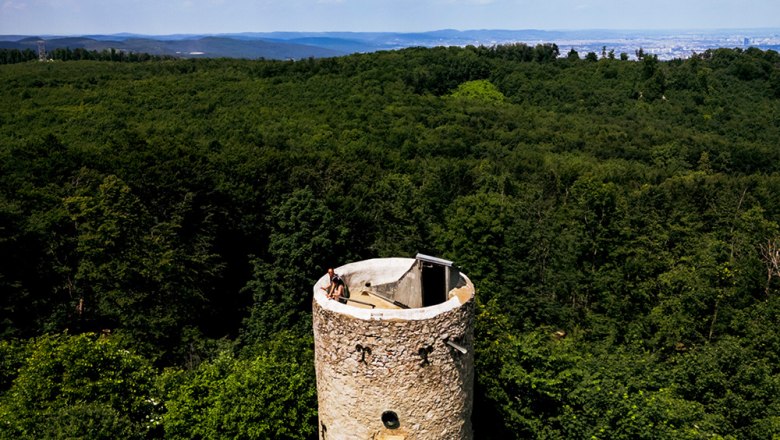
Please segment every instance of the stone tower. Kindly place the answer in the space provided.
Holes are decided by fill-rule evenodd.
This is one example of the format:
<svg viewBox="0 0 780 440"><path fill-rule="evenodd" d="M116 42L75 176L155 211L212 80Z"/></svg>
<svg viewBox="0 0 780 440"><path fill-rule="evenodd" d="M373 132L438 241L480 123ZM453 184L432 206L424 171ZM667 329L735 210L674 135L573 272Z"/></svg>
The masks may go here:
<svg viewBox="0 0 780 440"><path fill-rule="evenodd" d="M474 364L473 335L474 309L474 287L468 277L458 271L450 261L422 255L413 258L395 258L375 259L348 264L335 270L349 287L350 298L344 302L328 299L322 288L329 284L327 273L314 286L313 313L320 438L330 440L444 440L472 440L471 415L472 411Z"/></svg>

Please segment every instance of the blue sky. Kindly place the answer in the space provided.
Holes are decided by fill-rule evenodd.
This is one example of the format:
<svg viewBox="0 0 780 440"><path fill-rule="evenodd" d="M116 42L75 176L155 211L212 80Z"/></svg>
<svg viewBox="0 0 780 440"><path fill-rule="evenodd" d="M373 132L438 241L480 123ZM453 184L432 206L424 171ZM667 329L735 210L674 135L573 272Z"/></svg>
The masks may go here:
<svg viewBox="0 0 780 440"><path fill-rule="evenodd" d="M25 35L111 33L128 32L152 34L293 31L390 31L411 32L450 28L456 29L694 29L780 27L780 0L451 0L0 0L0 34L20 34Z"/></svg>

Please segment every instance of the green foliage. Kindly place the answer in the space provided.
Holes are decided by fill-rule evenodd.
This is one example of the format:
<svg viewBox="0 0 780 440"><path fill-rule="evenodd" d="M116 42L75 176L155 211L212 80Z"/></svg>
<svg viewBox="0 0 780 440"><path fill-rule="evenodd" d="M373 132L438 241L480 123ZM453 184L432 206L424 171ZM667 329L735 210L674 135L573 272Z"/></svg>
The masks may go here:
<svg viewBox="0 0 780 440"><path fill-rule="evenodd" d="M38 338L30 342L29 352L10 388L0 399L0 434L5 438L114 438L118 435L128 438L143 438L155 429L159 415L154 385L154 373L148 361L105 338L99 338L89 334L73 336L64 334Z"/></svg>
<svg viewBox="0 0 780 440"><path fill-rule="evenodd" d="M113 49L105 49L101 51L78 48L72 50L69 48L57 48L50 51L46 54L48 60L68 61L83 60L113 61L116 62L137 62L170 60L175 58L168 56L151 55L147 53L140 53L120 51ZM0 50L0 64L12 64L31 61L37 61L39 56L36 50L30 49L18 50L20 49L6 49L4 48Z"/></svg>
<svg viewBox="0 0 780 440"><path fill-rule="evenodd" d="M470 81L460 84L451 96L457 98L489 102L502 102L505 98L499 89L488 80L477 80L473 81Z"/></svg>
<svg viewBox="0 0 780 440"><path fill-rule="evenodd" d="M717 343L686 354L676 364L673 370L679 387L679 394L687 400L701 403L708 412L718 416L718 431L723 434L730 434L740 438L769 438L778 434L777 417L780 406L780 400L777 396L780 385L780 375L770 361L761 355L755 355L738 340L728 336Z"/></svg>
<svg viewBox="0 0 780 440"><path fill-rule="evenodd" d="M5 393L11 386L18 373L19 369L24 365L24 361L28 354L27 346L22 341L10 339L12 340L4 340L0 341L0 393Z"/></svg>
<svg viewBox="0 0 780 440"><path fill-rule="evenodd" d="M205 279L220 265L208 253L208 243L186 244L180 242L179 231L182 227L183 217L190 208L192 196L188 194L175 206L171 207L168 220L156 223L141 201L125 183L115 176L109 175L94 189L87 187L62 201L75 225L77 262L72 280L74 286L73 293L78 296L78 312L108 325L119 325L122 331L130 334L151 355L156 349L145 344L174 337L178 323L186 322L186 317L195 315L203 303L203 289L193 284Z"/></svg>
<svg viewBox="0 0 780 440"><path fill-rule="evenodd" d="M304 438L315 432L309 320L311 285L328 267L377 256L410 256L421 251L455 260L478 288L476 433L482 438L771 438L780 434L777 381L780 358L780 283L765 245L778 237L780 218L780 76L776 51L714 49L686 60L661 61L639 49L636 62L607 51L560 58L557 46L513 44L490 47L416 48L301 62L229 60L161 60L145 63L102 63L83 59L89 54L60 51L71 62L21 63L22 53L0 68L0 392L5 437L63 438L121 436ZM151 363L166 370L156 398ZM57 336L67 329L73 334L106 330L107 337ZM146 426L161 415L166 407L165 429ZM105 373L87 373L81 365L105 365ZM138 353L116 358L120 345Z"/></svg>
<svg viewBox="0 0 780 440"><path fill-rule="evenodd" d="M5 49L0 49L0 64L12 64L26 62L39 59L37 52L31 49L26 49L22 50L16 49L7 49L3 48Z"/></svg>
<svg viewBox="0 0 780 440"><path fill-rule="evenodd" d="M291 328L301 320L301 314L309 303L311 281L319 273L324 273L330 265L347 246L347 229L340 223L344 220L316 200L311 190L307 187L292 194L280 205L272 210L272 223L268 249L272 259L270 263L254 260L253 278L247 283L245 290L251 292L254 299L251 315L245 324L244 336L247 342L255 342L285 328ZM302 268L309 268L303 273Z"/></svg>
<svg viewBox="0 0 780 440"><path fill-rule="evenodd" d="M311 338L301 338L289 333L280 333L272 340L257 348L259 354L249 359L237 359L226 351L212 361L201 364L196 370L188 373L173 373L166 380L169 389L166 399L166 414L162 420L167 438L220 438L225 437L255 439L309 439L316 435L316 399L314 377L312 342Z"/></svg>

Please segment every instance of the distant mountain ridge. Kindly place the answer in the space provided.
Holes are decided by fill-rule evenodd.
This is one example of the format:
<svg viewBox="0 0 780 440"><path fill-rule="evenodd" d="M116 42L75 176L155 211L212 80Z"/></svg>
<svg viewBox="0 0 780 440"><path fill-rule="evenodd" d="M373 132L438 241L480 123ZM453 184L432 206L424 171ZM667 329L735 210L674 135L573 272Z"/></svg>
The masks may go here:
<svg viewBox="0 0 780 440"><path fill-rule="evenodd" d="M449 29L412 33L384 32L250 32L226 34L179 34L154 36L129 33L105 35L53 36L0 35L0 48L13 49L37 49L37 40L45 39L47 49L62 48L96 50L114 49L123 51L183 57L294 59L332 57L355 53L397 49L416 46L432 47L439 46L491 45L513 43L537 44L544 43L556 43L562 54L573 48L582 56L588 52L602 53L604 49L631 55L641 47L645 53L653 53L664 59L688 57L692 53L720 47L743 47L754 46L766 50L780 48L780 29L691 30L669 31L649 30L579 30L571 31L527 30L455 30Z"/></svg>
<svg viewBox="0 0 780 440"><path fill-rule="evenodd" d="M87 37L64 37L60 38L28 37L14 41L0 39L0 48L11 49L37 49L37 41L44 39L47 50L63 48L95 50L99 51L113 49L121 51L188 58L197 57L226 58L271 59L292 59L332 57L345 55L350 52L290 42L259 39L243 40L229 37L201 36L167 40L156 37L140 37L134 36L125 38L114 36L91 36Z"/></svg>

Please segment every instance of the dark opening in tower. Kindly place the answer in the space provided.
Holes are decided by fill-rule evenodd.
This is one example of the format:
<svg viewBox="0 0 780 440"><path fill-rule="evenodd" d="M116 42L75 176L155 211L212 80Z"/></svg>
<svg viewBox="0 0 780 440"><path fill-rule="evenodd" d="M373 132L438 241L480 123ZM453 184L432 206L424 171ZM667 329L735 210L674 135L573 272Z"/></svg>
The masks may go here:
<svg viewBox="0 0 780 440"><path fill-rule="evenodd" d="M446 272L445 267L437 264L426 262L422 262L422 285L423 307L439 304L445 301L447 297L446 284Z"/></svg>
<svg viewBox="0 0 780 440"><path fill-rule="evenodd" d="M416 259L420 263L421 271L422 305L424 307L435 305L447 301L449 291L454 287L450 280L453 269L453 262L446 260L421 254L417 254Z"/></svg>

